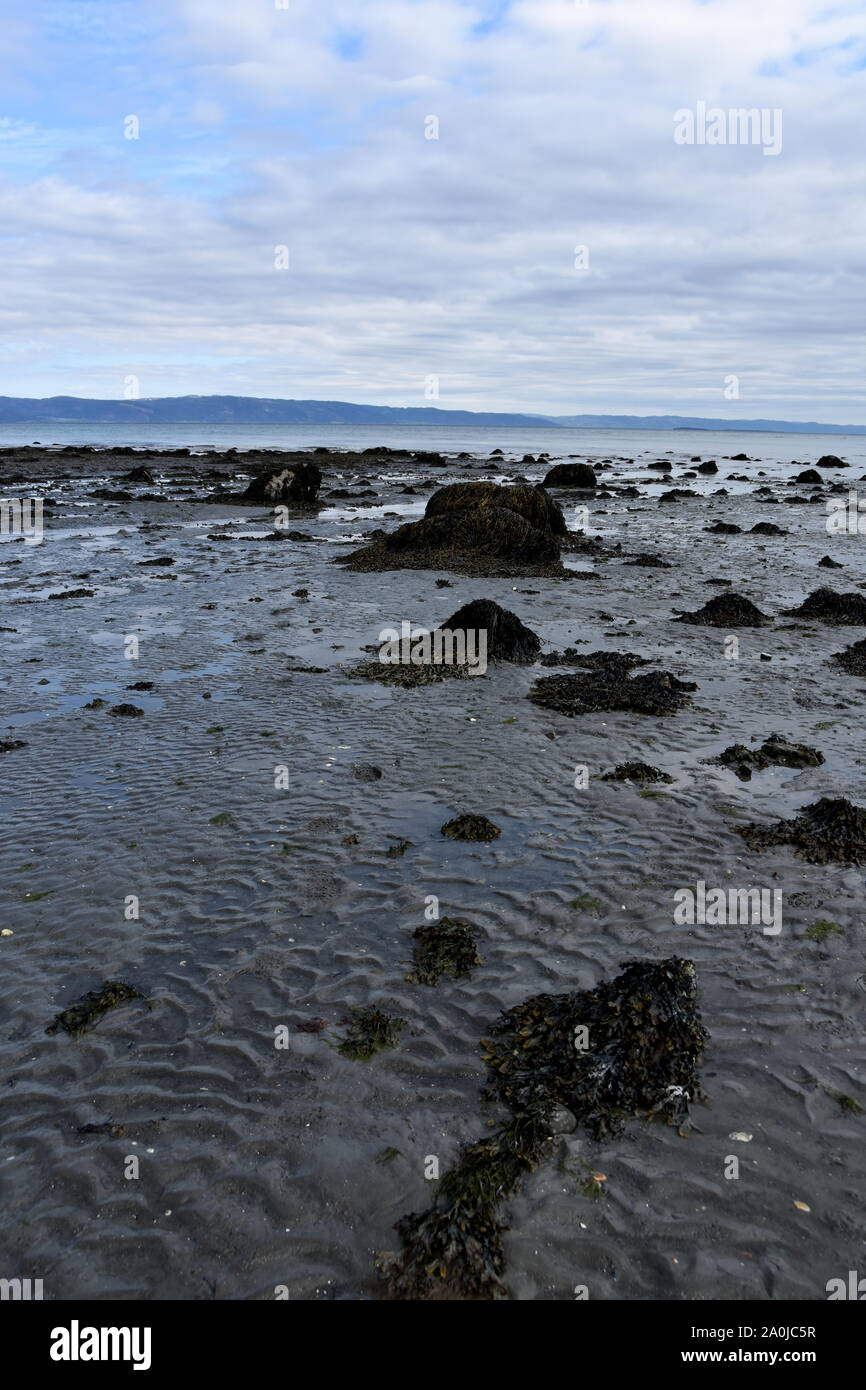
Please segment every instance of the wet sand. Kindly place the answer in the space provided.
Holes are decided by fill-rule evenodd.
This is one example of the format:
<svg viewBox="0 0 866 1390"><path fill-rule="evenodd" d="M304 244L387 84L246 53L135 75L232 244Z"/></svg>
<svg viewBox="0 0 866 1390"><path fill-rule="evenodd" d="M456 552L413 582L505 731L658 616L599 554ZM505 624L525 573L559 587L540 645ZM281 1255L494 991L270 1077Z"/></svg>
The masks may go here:
<svg viewBox="0 0 866 1390"><path fill-rule="evenodd" d="M337 563L376 529L420 516L433 488L461 479L541 480L548 463L321 458L322 508L293 515L290 526L313 540L273 539L269 512L198 500L210 486L241 488L251 459L21 452L0 456L0 495L52 497L42 545L0 542L0 739L27 743L0 755L0 864L4 1110L0 1236L7 1275L42 1278L50 1299L268 1299L382 1299L375 1260L398 1246L393 1223L432 1200L424 1160L436 1155L443 1170L483 1129L481 1039L498 1013L534 993L589 989L633 957L693 959L709 1043L691 1137L639 1120L605 1144L568 1132L508 1207L506 1287L514 1300L571 1300L579 1284L596 1300L826 1299L825 1284L864 1261L863 1114L839 1100L864 1098L866 975L862 867L806 864L787 847L751 852L737 830L791 815L825 795L866 805L862 681L827 660L866 632L781 616L819 586L862 591L866 537L827 534L825 502L833 486L856 487L861 468L824 472L820 486L787 486L803 467L718 460L718 475L692 478L687 448L668 476L616 459L601 472L611 497L554 491L571 523L583 503L608 555L564 558L575 579L479 578L422 570L354 574ZM406 690L354 679L347 673L386 627L433 626L481 596L509 608L552 649L629 651L698 686L689 704L667 718L614 712L567 718L525 698L546 667L491 665L485 676ZM767 937L758 925L674 925L674 894L701 879L709 886L782 890L784 930ZM477 926L480 964L468 979L411 983L412 941L431 894L442 912ZM822 766L760 770L747 782L705 759L774 734L821 750ZM724 656L725 630L672 621L723 591L723 579L772 619L763 628L738 628L739 659ZM397 1046L358 1062L337 1051L351 1009L372 1004L407 1021ZM112 978L142 992L77 1038L44 1030L68 1004ZM487 815L503 832L491 843L454 843L439 828L462 811ZM674 778L652 788L601 779L616 764L636 759ZM153 470L155 486L122 482L133 463ZM599 1198L583 1195L587 1165L605 1177ZM119 503L88 496L99 487L139 494ZM673 568L636 567L627 561L650 551ZM762 520L789 530L785 537L747 534ZM144 717L112 718L118 703L134 703ZM742 534L707 534L718 520L743 527ZM696 489L698 496L659 502L670 488ZM353 765L375 765L382 778L362 781ZM739 1179L724 1178L727 1156L740 1158ZM78 588L93 596L53 601L49 595ZM139 920L124 917L129 895L140 898ZM124 658L127 636L139 638L138 660ZM575 789L575 767L586 765L590 784ZM328 499L330 489L373 496ZM844 568L818 568L827 553Z"/></svg>

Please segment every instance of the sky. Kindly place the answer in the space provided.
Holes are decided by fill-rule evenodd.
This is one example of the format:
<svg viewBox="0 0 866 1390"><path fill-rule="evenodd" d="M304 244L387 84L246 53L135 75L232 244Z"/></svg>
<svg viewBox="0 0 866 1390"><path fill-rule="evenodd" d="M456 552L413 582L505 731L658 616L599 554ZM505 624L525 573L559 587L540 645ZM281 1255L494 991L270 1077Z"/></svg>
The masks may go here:
<svg viewBox="0 0 866 1390"><path fill-rule="evenodd" d="M545 413L661 413L865 424L866 1L758 0L158 0L0 0L0 395L107 397L235 394ZM728 127L727 112L741 108L763 113L764 129Z"/></svg>

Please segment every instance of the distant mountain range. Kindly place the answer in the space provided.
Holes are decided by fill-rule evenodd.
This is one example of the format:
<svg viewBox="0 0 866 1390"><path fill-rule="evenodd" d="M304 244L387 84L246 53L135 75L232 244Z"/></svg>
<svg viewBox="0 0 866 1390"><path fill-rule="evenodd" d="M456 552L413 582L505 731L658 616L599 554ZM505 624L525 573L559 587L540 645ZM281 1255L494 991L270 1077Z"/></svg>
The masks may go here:
<svg viewBox="0 0 866 1390"><path fill-rule="evenodd" d="M447 410L434 407L395 407L364 405L335 401L273 399L243 396L190 396L128 400L104 400L61 396L41 399L0 397L0 423L211 424L329 425L342 424L451 426L613 428L643 430L711 430L866 435L866 426L843 425L758 419L740 420L676 416L582 415L564 416Z"/></svg>

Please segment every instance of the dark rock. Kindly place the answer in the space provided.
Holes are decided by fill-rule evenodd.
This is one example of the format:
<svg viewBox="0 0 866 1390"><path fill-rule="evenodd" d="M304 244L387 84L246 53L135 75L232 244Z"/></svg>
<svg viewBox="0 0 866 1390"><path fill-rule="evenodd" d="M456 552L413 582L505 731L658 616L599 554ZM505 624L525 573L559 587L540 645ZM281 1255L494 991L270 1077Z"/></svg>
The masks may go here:
<svg viewBox="0 0 866 1390"><path fill-rule="evenodd" d="M570 487L588 490L596 489L597 479L594 469L586 463L561 463L554 466L546 475L541 486L548 487Z"/></svg>
<svg viewBox="0 0 866 1390"><path fill-rule="evenodd" d="M144 710L129 703L121 703L112 707L109 711L110 715L118 717L143 717Z"/></svg>
<svg viewBox="0 0 866 1390"><path fill-rule="evenodd" d="M357 763L352 765L352 774L354 779L363 782L374 782L380 780L383 775L382 770L374 765L365 763Z"/></svg>
<svg viewBox="0 0 866 1390"><path fill-rule="evenodd" d="M804 483L809 484L819 484L824 481L821 475L814 469L806 469L797 475L792 481L796 484Z"/></svg>
<svg viewBox="0 0 866 1390"><path fill-rule="evenodd" d="M314 505L321 484L322 474L317 465L311 462L292 462L265 471L253 478L239 500L246 503L271 507L283 504Z"/></svg>
<svg viewBox="0 0 866 1390"><path fill-rule="evenodd" d="M771 536L781 536L789 534L789 532L773 523L767 522L757 522L750 530L750 534L755 534Z"/></svg>
<svg viewBox="0 0 866 1390"><path fill-rule="evenodd" d="M741 527L733 523L724 522L719 520L715 522L710 526L703 528L705 532L713 534L739 534L743 531Z"/></svg>
<svg viewBox="0 0 866 1390"><path fill-rule="evenodd" d="M817 468L845 468L851 466L837 456L831 455L821 456L816 465Z"/></svg>
<svg viewBox="0 0 866 1390"><path fill-rule="evenodd" d="M489 660L523 663L532 663L537 659L541 649L541 642L537 635L524 625L516 615L489 600L481 599L466 604L441 625L442 630L470 632L486 632L486 653Z"/></svg>

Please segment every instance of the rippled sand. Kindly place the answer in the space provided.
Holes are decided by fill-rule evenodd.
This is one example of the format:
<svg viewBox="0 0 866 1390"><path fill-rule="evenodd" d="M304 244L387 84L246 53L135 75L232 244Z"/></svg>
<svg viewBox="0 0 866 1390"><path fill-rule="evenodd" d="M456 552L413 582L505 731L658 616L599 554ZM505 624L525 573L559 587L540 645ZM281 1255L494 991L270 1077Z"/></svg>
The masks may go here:
<svg viewBox="0 0 866 1390"><path fill-rule="evenodd" d="M684 955L696 961L709 1048L693 1135L637 1121L607 1145L569 1134L509 1206L507 1287L515 1300L569 1300L585 1284L591 1299L826 1299L825 1282L863 1264L864 1119L837 1098L865 1099L863 869L808 866L785 849L751 854L735 829L837 794L866 805L861 681L825 664L863 630L807 627L776 615L820 585L863 587L865 537L827 537L823 505L763 505L748 488L726 499L706 495L744 465L722 463L700 498L659 506L660 483L636 465L615 464L606 479L638 482L644 496L592 502L591 527L623 554L574 566L593 574L574 581L470 579L424 572L350 574L334 563L393 511L418 516L427 496L400 496L408 476L370 464L377 507L340 502L291 523L324 543L254 541L271 526L265 512L191 504L182 477L155 460L167 501L94 502L85 495L107 478L45 482L56 503L42 546L0 543L0 699L0 739L26 739L27 747L0 755L2 939L2 1275L41 1278L49 1299L272 1299L279 1285L294 1299L381 1299L375 1259L395 1247L394 1221L432 1200L424 1159L435 1154L443 1169L484 1127L478 1042L498 1012L534 992L589 988L634 956ZM543 667L491 667L485 677L406 691L350 679L345 670L386 626L432 626L477 596L503 603L556 649L577 643L638 653L699 686L691 706L667 720L614 713L569 720L524 698ZM407 983L413 934L428 899L480 928L481 965L470 979L430 988ZM710 886L783 889L785 926L777 938L754 926L673 926L674 892L701 879ZM775 620L764 630L739 630L740 660L724 659L724 631L672 623L675 610L698 608L717 591L710 578L728 578ZM749 784L701 760L775 731L822 749L823 767L757 773ZM362 1063L335 1050L350 1009L371 1002L408 1020L399 1047ZM71 1001L112 977L131 982L149 1001L124 1005L77 1039L44 1028ZM452 843L439 827L462 810L487 814L504 832L491 845ZM648 795L598 775L632 758L655 764L675 780ZM719 518L747 526L766 519L791 529L787 538L705 535L702 527ZM626 557L651 549L674 563L672 570L630 567ZM606 1178L600 1200L582 1196L583 1159ZM822 943L803 934L822 918L842 928ZM144 718L111 718L107 706L131 700ZM358 761L382 768L378 782L354 778ZM94 597L56 601L48 593L91 587ZM454 465L434 482L482 474ZM124 658L125 636L139 637L138 660ZM122 1126L123 1134L78 1132L86 1125ZM574 788L575 766L589 767L589 787ZM730 1154L740 1158L739 1180L723 1176ZM128 896L140 899L140 919L125 919ZM290 1028L289 1049L274 1047L278 1026ZM815 567L828 550L845 569ZM275 769L286 766L289 789L275 788ZM138 567L167 554L173 567ZM355 485L329 472L325 487Z"/></svg>

